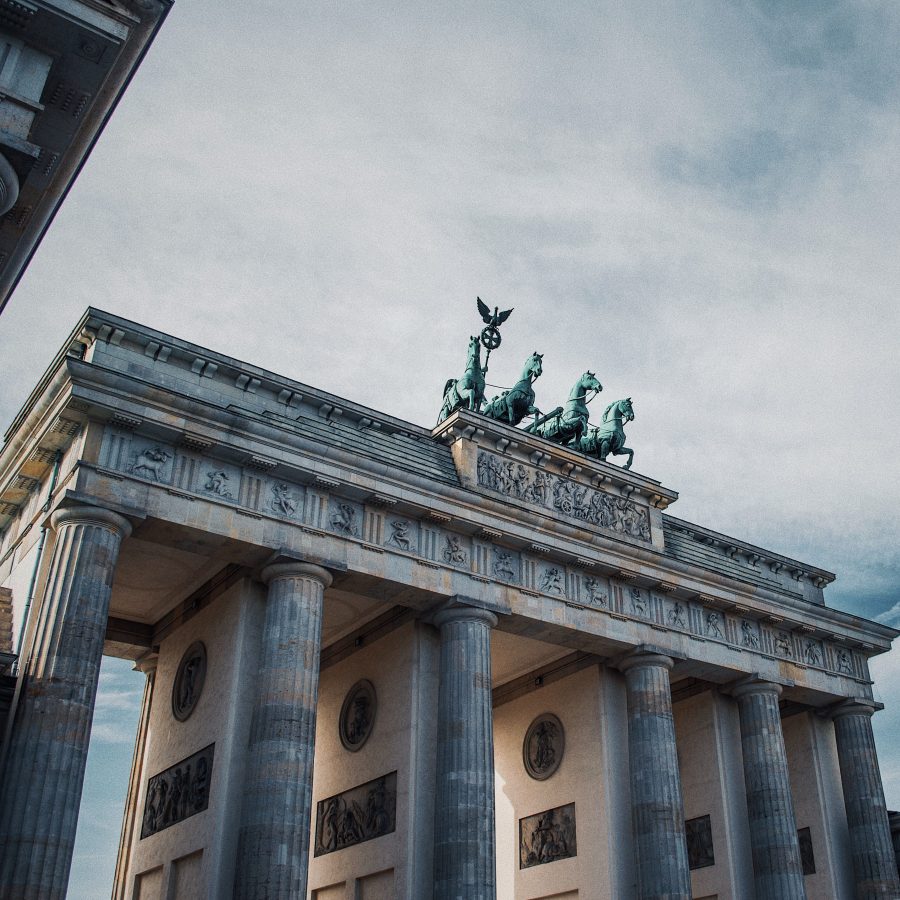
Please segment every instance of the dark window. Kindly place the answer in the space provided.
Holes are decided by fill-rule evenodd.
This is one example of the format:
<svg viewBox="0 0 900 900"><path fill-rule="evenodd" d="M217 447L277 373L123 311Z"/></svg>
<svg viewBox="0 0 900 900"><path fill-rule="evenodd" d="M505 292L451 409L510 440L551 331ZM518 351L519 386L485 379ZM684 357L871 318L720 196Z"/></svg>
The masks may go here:
<svg viewBox="0 0 900 900"><path fill-rule="evenodd" d="M691 870L715 865L710 816L706 815L685 821L689 866Z"/></svg>
<svg viewBox="0 0 900 900"><path fill-rule="evenodd" d="M798 836L803 876L815 874L816 870L810 827L798 829Z"/></svg>

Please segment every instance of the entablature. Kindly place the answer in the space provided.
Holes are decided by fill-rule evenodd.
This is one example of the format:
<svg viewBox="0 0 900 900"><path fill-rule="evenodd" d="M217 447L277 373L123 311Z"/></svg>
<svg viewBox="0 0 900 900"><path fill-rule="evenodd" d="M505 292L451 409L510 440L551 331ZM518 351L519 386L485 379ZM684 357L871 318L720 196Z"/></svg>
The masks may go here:
<svg viewBox="0 0 900 900"><path fill-rule="evenodd" d="M437 593L484 594L493 608L539 623L551 620L601 641L620 630L623 643L667 635L677 656L742 653L788 670L868 685L867 657L886 651L897 631L815 604L774 579L748 579L671 554L662 509L678 495L652 479L594 460L479 416L459 412L433 433L304 386L265 373L188 346L175 347L162 359L160 335L117 320L79 331L77 347L62 355L20 417L0 458L0 497L27 473L26 466L50 463L44 443L58 419L84 432L76 470L64 489L131 514L175 522L227 522L227 534L274 548L294 542L323 541L357 557L356 571L429 585ZM248 393L253 377L260 383L245 404L235 403L235 393ZM287 387L296 403L273 407ZM736 544L739 555L753 545Z"/></svg>

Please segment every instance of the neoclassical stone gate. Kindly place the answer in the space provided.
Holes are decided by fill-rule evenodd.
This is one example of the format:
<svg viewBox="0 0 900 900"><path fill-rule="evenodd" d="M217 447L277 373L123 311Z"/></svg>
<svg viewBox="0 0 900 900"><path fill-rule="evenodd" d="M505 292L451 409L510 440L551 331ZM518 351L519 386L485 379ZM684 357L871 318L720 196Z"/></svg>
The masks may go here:
<svg viewBox="0 0 900 900"><path fill-rule="evenodd" d="M222 897L425 898L900 897L870 720L875 710L867 659L886 650L898 632L824 606L829 573L665 514L678 495L650 478L597 461L475 414L458 411L432 432L105 313L90 310L13 423L0 462L1 578L25 622L13 714L6 733L0 829L0 898L64 897L102 652L133 658L148 676L113 895L123 898Z"/></svg>

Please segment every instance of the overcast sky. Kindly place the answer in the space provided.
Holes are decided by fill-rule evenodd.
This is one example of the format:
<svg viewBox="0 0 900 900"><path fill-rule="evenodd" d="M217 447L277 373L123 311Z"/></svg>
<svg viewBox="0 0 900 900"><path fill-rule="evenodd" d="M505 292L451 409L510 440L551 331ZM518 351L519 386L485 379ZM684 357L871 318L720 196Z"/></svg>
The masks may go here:
<svg viewBox="0 0 900 900"><path fill-rule="evenodd" d="M833 606L900 625L898 507L898 226L900 222L900 5L872 0L508 3L378 4L179 1L2 317L0 347L6 375L0 410L7 422L89 303L424 425L433 424L444 381L463 367L467 337L480 327L473 298L514 309L487 380L510 385L532 349L544 353L544 375L536 385L538 406L553 408L587 367L604 383L603 403L631 395L638 418L627 430L637 470L682 493L670 512L838 573L825 595ZM84 817L119 824L95 772L127 771L139 683L108 668L98 713L109 726L95 736ZM889 805L900 809L900 654L874 664L888 709L876 718ZM96 897L103 850L82 826L71 897Z"/></svg>

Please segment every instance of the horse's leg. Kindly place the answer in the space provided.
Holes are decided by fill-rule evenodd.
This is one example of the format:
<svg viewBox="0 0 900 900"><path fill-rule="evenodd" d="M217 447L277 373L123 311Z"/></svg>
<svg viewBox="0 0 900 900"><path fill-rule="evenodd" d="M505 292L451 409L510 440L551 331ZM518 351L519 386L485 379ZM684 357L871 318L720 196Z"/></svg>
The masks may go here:
<svg viewBox="0 0 900 900"><path fill-rule="evenodd" d="M615 455L628 455L628 460L623 466L624 469L630 469L633 461L634 451L631 449L623 446L616 451Z"/></svg>

